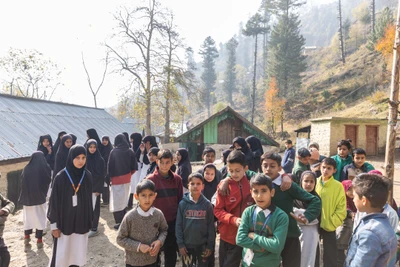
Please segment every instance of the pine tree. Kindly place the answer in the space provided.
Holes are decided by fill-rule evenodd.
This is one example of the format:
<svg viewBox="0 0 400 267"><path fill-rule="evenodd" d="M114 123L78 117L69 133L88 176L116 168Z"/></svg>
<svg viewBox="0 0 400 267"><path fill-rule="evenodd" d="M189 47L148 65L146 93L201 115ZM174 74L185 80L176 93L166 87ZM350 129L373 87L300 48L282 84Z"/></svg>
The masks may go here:
<svg viewBox="0 0 400 267"><path fill-rule="evenodd" d="M338 3L338 17L339 27L338 31L339 37L339 48L340 50L342 63L345 64L345 55L344 40L343 35L342 18L342 11L341 0L339 0Z"/></svg>
<svg viewBox="0 0 400 267"><path fill-rule="evenodd" d="M226 45L228 56L227 64L225 74L225 79L223 87L224 90L226 95L227 101L231 106L233 106L233 102L232 97L234 91L235 93L236 89L236 49L238 45L238 43L236 39L235 38L231 38Z"/></svg>
<svg viewBox="0 0 400 267"><path fill-rule="evenodd" d="M208 117L212 116L210 108L213 100L212 94L214 93L215 89L215 85L217 77L215 69L215 60L218 56L218 52L215 45L215 41L209 35L204 41L202 45L199 53L203 59L202 68L203 66L203 72L201 76L201 80L203 81L203 85L202 98L204 104L207 108L208 113Z"/></svg>
<svg viewBox="0 0 400 267"><path fill-rule="evenodd" d="M394 23L394 20L392 11L387 7L381 12L375 24L375 28L374 30L369 37L369 41L367 46L370 50L374 50L376 42L380 39L385 35L385 31L388 26L389 25Z"/></svg>

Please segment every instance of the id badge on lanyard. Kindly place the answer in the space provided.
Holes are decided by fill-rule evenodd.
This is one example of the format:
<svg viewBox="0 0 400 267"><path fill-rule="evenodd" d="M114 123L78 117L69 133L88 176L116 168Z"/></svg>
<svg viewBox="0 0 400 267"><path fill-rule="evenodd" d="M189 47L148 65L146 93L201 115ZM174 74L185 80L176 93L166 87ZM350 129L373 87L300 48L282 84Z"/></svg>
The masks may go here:
<svg viewBox="0 0 400 267"><path fill-rule="evenodd" d="M79 183L77 187L76 188L71 177L67 169L65 167L64 169L71 183L72 187L74 191L74 195L72 197L72 206L75 207L78 205L78 201L77 194L79 190L85 175L85 170L83 173Z"/></svg>

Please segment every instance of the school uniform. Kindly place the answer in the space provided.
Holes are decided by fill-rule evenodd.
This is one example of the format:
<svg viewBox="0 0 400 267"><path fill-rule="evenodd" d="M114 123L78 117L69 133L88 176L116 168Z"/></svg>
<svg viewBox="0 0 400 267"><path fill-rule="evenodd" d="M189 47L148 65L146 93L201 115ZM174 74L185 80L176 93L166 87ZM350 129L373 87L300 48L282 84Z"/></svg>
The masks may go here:
<svg viewBox="0 0 400 267"><path fill-rule="evenodd" d="M43 152L44 155L46 160L52 170L54 167L55 155L56 151L54 149L52 139L50 135L48 134L40 136L40 137L37 149L37 151L39 151ZM49 153L48 148L43 146L42 142L45 140L46 138L49 142L49 145L51 149L51 153Z"/></svg>
<svg viewBox="0 0 400 267"><path fill-rule="evenodd" d="M68 134L65 134L62 138L56 154L55 161L55 163L53 171L53 179L58 173L58 172L65 168L69 150L70 149L65 146L65 141L67 141L69 139L73 140L72 136Z"/></svg>
<svg viewBox="0 0 400 267"><path fill-rule="evenodd" d="M62 136L66 134L66 132L64 131L60 131L62 132L59 132L57 136L57 140L55 142L53 146L53 150L54 158L55 160L55 156L57 152L60 145Z"/></svg>
<svg viewBox="0 0 400 267"><path fill-rule="evenodd" d="M257 168L256 159L253 153L249 148L244 138L240 137L237 137L233 139L233 144L235 143L239 144L241 148L240 151L245 155L246 159L246 165L247 165L249 170L256 172L258 171Z"/></svg>
<svg viewBox="0 0 400 267"><path fill-rule="evenodd" d="M102 143L98 145L103 148L100 151L101 155L104 160L105 165L104 168L105 176L104 188L103 186L102 196L103 204L109 204L109 194L110 186L109 188L110 183L110 179L109 175L107 171L107 166L110 153L113 148L109 136L102 136L102 139L104 139L108 140L108 145L106 146L105 147Z"/></svg>
<svg viewBox="0 0 400 267"><path fill-rule="evenodd" d="M114 144L115 148L111 152L109 158L108 167L108 171L111 180L110 209L113 213L116 224L120 224L126 212L125 209L129 198L130 190L131 175L137 170L137 163L135 154L131 148L130 150L128 143L127 143L123 134L118 134L115 138Z"/></svg>
<svg viewBox="0 0 400 267"><path fill-rule="evenodd" d="M184 148L179 148L178 151L181 156L181 159L178 164L178 168L176 172L182 179L183 187L187 189L188 189L188 177L192 172L192 170L191 163L190 163L188 151Z"/></svg>
<svg viewBox="0 0 400 267"><path fill-rule="evenodd" d="M32 155L28 164L24 169L21 175L21 193L18 201L23 205L23 218L25 235L29 235L32 233L32 229L36 229L36 238L42 239L43 231L46 227L47 218L46 217L47 208L46 199L47 194L51 180L51 169L46 160L44 154L40 151L36 151Z"/></svg>
<svg viewBox="0 0 400 267"><path fill-rule="evenodd" d="M254 161L256 172L262 172L261 163L261 157L264 153L261 141L256 137L254 135L250 135L252 136L249 136L245 139L248 144L250 145L250 149L252 152L254 156Z"/></svg>
<svg viewBox="0 0 400 267"><path fill-rule="evenodd" d="M51 224L51 230L60 230L61 234L59 238L54 238L53 251L49 266L52 267L67 267L71 265L82 266L86 264L86 260L88 245L88 233L92 226L93 216L92 193L92 177L89 171L85 170L85 165L80 169L76 168L73 163L73 159L82 154L86 155L86 151L84 147L80 145L76 145L71 147L65 168L58 173L54 179L53 187L49 203L48 218Z"/></svg>
<svg viewBox="0 0 400 267"><path fill-rule="evenodd" d="M92 193L94 213L92 231L97 231L100 215L100 194L96 196L95 192L96 193L101 193L103 189L104 179L105 174L104 169L104 161L100 154L96 140L90 138L86 144L87 153L87 157L86 168L91 172L92 176L92 187L93 193ZM89 147L93 144L96 146L96 150L93 154L89 152Z"/></svg>

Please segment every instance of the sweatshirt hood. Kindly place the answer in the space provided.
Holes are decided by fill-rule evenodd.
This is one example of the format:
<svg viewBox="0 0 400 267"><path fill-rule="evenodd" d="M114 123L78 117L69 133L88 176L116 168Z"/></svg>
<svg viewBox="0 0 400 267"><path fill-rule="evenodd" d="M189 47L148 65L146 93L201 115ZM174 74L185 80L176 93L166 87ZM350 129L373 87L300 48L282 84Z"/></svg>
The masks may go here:
<svg viewBox="0 0 400 267"><path fill-rule="evenodd" d="M186 203L194 204L195 203L194 201L190 199L190 192L188 192L184 194L183 199ZM200 204L204 201L207 199L202 195L204 194L201 194L196 204Z"/></svg>

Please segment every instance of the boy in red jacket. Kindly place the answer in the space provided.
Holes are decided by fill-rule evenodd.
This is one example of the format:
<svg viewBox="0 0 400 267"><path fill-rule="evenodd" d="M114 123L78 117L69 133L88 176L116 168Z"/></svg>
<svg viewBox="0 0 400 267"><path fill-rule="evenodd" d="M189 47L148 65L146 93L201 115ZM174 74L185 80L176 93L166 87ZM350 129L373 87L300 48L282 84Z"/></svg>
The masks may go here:
<svg viewBox="0 0 400 267"><path fill-rule="evenodd" d="M220 235L219 260L219 267L235 267L240 265L242 251L242 247L236 245L236 236L241 220L241 216L246 207L253 205L254 201L251 196L250 191L250 185L245 173L247 169L246 162L246 158L244 154L238 150L234 150L229 155L227 159L227 168L231 178L229 181L229 188L230 194L226 196L222 196L218 189L217 192L216 205L214 209L214 213L220 223L218 227Z"/></svg>

